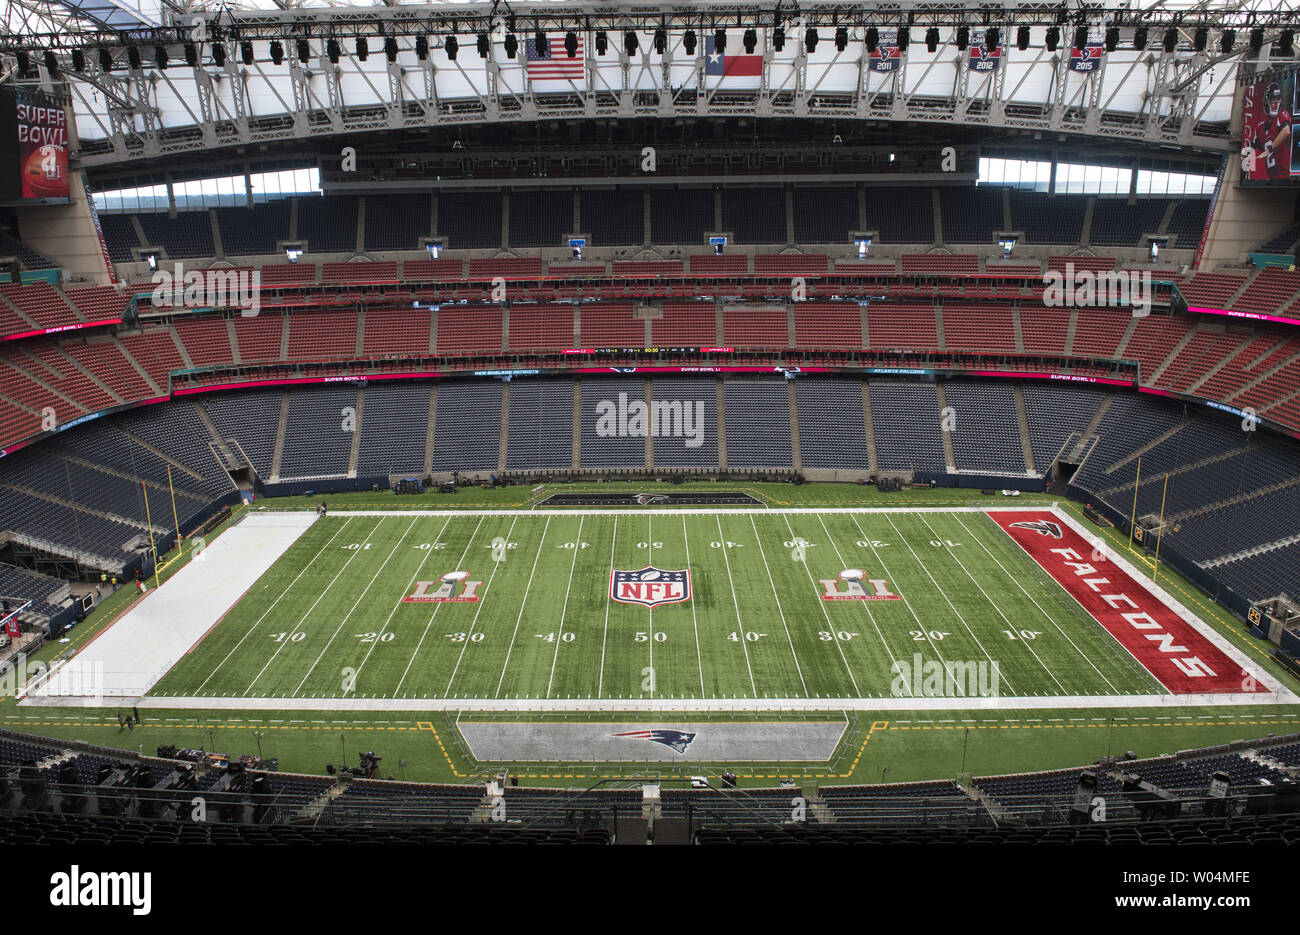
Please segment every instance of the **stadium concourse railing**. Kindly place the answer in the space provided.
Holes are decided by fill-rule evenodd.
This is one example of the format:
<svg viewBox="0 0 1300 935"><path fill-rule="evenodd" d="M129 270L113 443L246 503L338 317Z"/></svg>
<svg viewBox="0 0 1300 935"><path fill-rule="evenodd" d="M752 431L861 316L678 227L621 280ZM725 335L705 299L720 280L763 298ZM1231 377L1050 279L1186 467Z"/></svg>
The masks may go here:
<svg viewBox="0 0 1300 935"><path fill-rule="evenodd" d="M137 817L181 822L194 820L195 796L201 797L207 822L245 825L366 827L495 823L536 828L612 827L619 818L685 818L695 827L917 827L988 828L1064 826L1097 819L1095 794L1105 799L1104 822L1109 825L1143 821L1300 811L1300 767L1289 770L1297 780L1236 782L1221 795L1211 792L1209 778L1198 787L1136 785L1143 774L1169 765L1294 745L1300 734L1244 741L1147 760L1108 758L1092 766L1051 772L977 778L959 786L951 781L835 787L806 792L793 779L778 787L729 787L718 768L692 767L692 777L663 774L653 763L620 777L572 788L516 787L494 772L477 784L452 785L337 778L256 770L197 751L190 760L163 759L87 744L0 730L0 740L22 745L27 763L0 765L0 811ZM1020 780L1073 786L1086 770L1109 781L1109 791L1089 795L987 792L988 784ZM66 781L80 772L98 775L97 782ZM659 799L643 800L643 785L658 787ZM691 788L703 776L709 787Z"/></svg>

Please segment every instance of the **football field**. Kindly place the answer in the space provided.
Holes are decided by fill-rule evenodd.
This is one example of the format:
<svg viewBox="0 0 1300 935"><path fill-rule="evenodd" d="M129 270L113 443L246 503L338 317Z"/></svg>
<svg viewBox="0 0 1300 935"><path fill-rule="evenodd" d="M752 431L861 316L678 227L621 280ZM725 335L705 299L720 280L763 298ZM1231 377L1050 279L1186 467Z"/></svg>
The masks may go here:
<svg viewBox="0 0 1300 935"><path fill-rule="evenodd" d="M1171 690L984 510L897 511L730 510L337 514L316 521L149 693L155 697L271 699L465 699L466 706L488 699L862 699L939 694L973 697L1154 696ZM931 684L921 678L938 668L960 674Z"/></svg>

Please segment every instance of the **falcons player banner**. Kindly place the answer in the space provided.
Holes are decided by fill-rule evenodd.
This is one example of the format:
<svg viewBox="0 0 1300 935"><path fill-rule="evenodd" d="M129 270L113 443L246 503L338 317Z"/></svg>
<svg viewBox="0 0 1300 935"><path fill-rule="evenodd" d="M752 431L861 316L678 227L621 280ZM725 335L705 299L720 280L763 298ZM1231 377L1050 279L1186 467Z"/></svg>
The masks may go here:
<svg viewBox="0 0 1300 935"><path fill-rule="evenodd" d="M1241 166L1243 183L1263 183L1293 180L1300 176L1300 150L1293 127L1293 114L1297 107L1297 68L1281 73L1276 73L1244 88L1243 107Z"/></svg>

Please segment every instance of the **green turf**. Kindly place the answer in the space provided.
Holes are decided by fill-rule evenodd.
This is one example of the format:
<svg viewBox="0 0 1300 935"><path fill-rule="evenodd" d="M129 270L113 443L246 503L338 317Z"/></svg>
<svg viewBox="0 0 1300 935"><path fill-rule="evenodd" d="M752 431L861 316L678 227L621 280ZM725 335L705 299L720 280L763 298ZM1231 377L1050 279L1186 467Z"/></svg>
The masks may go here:
<svg viewBox="0 0 1300 935"><path fill-rule="evenodd" d="M312 526L253 587L217 627L158 684L153 696L312 698L608 699L867 698L894 695L894 664L915 661L985 665L984 684L1004 696L1152 694L1160 685L983 513L629 513L625 515L536 511L477 516L330 516ZM691 570L692 600L651 608L609 600L609 571L647 566ZM483 582L477 603L403 603L419 580L435 580L455 569ZM863 568L900 600L823 601L821 583L848 567Z"/></svg>
<svg viewBox="0 0 1300 935"><path fill-rule="evenodd" d="M1300 706L1273 706L1205 709L1103 709L996 711L974 709L949 711L807 712L806 717L849 717L850 727L830 763L792 763L740 769L746 782L790 774L805 784L904 781L1087 765L1105 754L1132 750L1143 756L1300 730ZM115 711L22 707L0 698L0 727L39 735L152 753L160 743L253 754L279 757L281 769L320 774L327 763L356 762L356 753L372 749L384 757L383 774L424 781L468 781L495 771L499 764L477 763L470 757L454 727L456 715L436 712L305 711L286 702L273 711L141 709L145 724L134 733L119 733ZM873 486L756 484L743 487L771 505L826 506L876 505L909 506L1002 505L1005 501L958 490L912 490L882 496ZM553 490L643 490L647 484L554 485L534 498L526 488L463 489L457 494L399 498L382 492L330 496L331 507L526 508ZM1160 583L1250 657L1295 690L1300 684L1268 658L1269 644L1248 636L1243 625L1202 591L1161 566ZM626 764L519 764L518 773L530 784L580 785L600 776L626 775L639 770ZM86 641L116 616L134 592L124 588L98 607L90 619L69 633L72 644L49 643L35 658L44 662ZM656 775L683 777L730 764L648 765ZM693 719L789 719L799 714L685 712ZM288 498L262 502L273 509L312 508L316 499ZM583 713L569 718L660 721L647 715ZM1117 550L1125 549L1126 537L1113 528L1095 530ZM1150 577L1151 562L1130 554L1140 574ZM1049 498L1025 495L1016 506L1047 502ZM184 563L183 555L163 573L164 580ZM562 714L531 713L529 719L565 718ZM1081 519L1078 504L1063 502L1062 507ZM530 599L529 606L552 610L548 604ZM480 713L475 718L522 716ZM827 511L827 523L844 518ZM1029 574L1048 584L1035 568ZM764 577L750 591L768 585Z"/></svg>

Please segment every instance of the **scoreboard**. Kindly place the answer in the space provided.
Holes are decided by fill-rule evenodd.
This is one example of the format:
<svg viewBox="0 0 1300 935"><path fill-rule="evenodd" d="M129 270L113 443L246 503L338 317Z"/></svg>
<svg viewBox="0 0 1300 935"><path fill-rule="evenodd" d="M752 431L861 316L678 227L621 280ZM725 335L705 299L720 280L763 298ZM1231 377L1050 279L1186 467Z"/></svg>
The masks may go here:
<svg viewBox="0 0 1300 935"><path fill-rule="evenodd" d="M0 205L63 204L69 202L68 133L68 113L63 103L36 90L23 88L0 88Z"/></svg>

